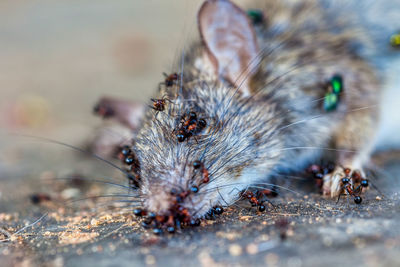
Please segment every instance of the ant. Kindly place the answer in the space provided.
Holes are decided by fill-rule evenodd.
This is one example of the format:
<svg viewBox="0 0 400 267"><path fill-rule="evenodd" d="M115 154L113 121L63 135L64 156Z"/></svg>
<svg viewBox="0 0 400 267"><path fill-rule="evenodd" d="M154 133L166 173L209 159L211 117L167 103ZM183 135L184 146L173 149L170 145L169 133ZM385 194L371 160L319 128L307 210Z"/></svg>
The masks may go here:
<svg viewBox="0 0 400 267"><path fill-rule="evenodd" d="M150 107L158 112L161 112L165 110L165 106L167 98L166 100L165 98L159 99L155 99L151 98L152 103L153 101L153 105L154 106Z"/></svg>
<svg viewBox="0 0 400 267"><path fill-rule="evenodd" d="M203 130L207 125L207 124L206 120L202 118L198 119L196 112L192 111L185 115L182 115L180 119L179 126L174 131L178 132L177 133L176 135L178 142L182 142L189 139L192 136Z"/></svg>
<svg viewBox="0 0 400 267"><path fill-rule="evenodd" d="M136 189L140 187L139 180L140 182L140 165L139 161L129 146L123 146L120 150L118 157L122 162L129 166L128 172L129 170L132 174L129 173L127 176L129 183L132 188Z"/></svg>
<svg viewBox="0 0 400 267"><path fill-rule="evenodd" d="M202 179L201 183L208 183L210 179L209 178L209 173L208 169L204 167L204 165L201 161L197 160L193 162L193 165L194 169L201 169Z"/></svg>
<svg viewBox="0 0 400 267"><path fill-rule="evenodd" d="M367 180L363 180L367 182L365 184L365 182L361 184L356 188L354 188L350 182L350 179L345 177L341 179L342 189L348 194L340 194L338 197L337 203L339 202L341 195L345 195L352 196L355 203L357 204L361 204L362 200L361 196L359 195L361 192L363 187L368 187L368 182Z"/></svg>
<svg viewBox="0 0 400 267"><path fill-rule="evenodd" d="M263 198L269 194L270 194L271 191L269 190L263 190L259 191L257 190L254 194L252 191L246 190L244 191L242 191L240 195L242 198L243 199L248 199L252 207L257 207L257 208L259 212L264 212L266 209L266 205L265 207L264 203L266 201L272 205L268 200L261 200Z"/></svg>
<svg viewBox="0 0 400 267"><path fill-rule="evenodd" d="M192 185L186 190L174 188L171 189L170 194L173 198L171 205L167 212L162 215L155 214L154 212L148 212L140 208L135 209L133 212L137 217L147 216L142 222L142 226L147 229L153 228L153 234L160 235L165 231L171 234L175 233L179 228L180 230L183 225L195 227L200 225L201 223L200 219L196 219L191 216L189 210L182 205L182 202L191 194L195 194L199 192L199 185ZM208 169L204 168L204 164L198 160L193 161L193 168L196 170L201 170L202 175L202 179L201 183L205 183L209 181ZM207 214L204 218L214 218L214 215L221 215L225 210L220 206L214 206ZM125 146L121 151L121 155L125 156L125 158L129 158L132 153L129 147Z"/></svg>
<svg viewBox="0 0 400 267"><path fill-rule="evenodd" d="M30 198L31 202L36 205L44 202L51 201L51 197L47 194L41 193L37 193L30 196Z"/></svg>
<svg viewBox="0 0 400 267"><path fill-rule="evenodd" d="M163 98L159 99L150 98L153 103L153 105L149 107L156 111L156 117L159 111L160 112L161 112L165 110L165 106L167 101L171 103L174 103L171 100L164 96Z"/></svg>
<svg viewBox="0 0 400 267"><path fill-rule="evenodd" d="M341 195L345 195L352 196L354 201L357 205L362 203L362 199L360 195L362 193L363 189L369 187L369 181L361 176L361 175L358 171L354 171L351 175L351 169L347 168L344 168L344 172L345 176L341 179L342 191L345 191L346 194L340 194L338 197L337 203L339 202ZM357 188L353 185L355 185L358 184Z"/></svg>
<svg viewBox="0 0 400 267"><path fill-rule="evenodd" d="M207 220L212 220L216 219L215 216L216 215L221 215L224 211L223 207L221 206L215 206L209 210L204 217Z"/></svg>
<svg viewBox="0 0 400 267"><path fill-rule="evenodd" d="M330 163L324 166L323 166L315 164L312 164L307 170L308 173L312 174L315 180L316 185L320 192L321 193L322 193L323 179L324 176L328 174L333 172L335 168L335 165Z"/></svg>
<svg viewBox="0 0 400 267"><path fill-rule="evenodd" d="M176 85L179 78L179 74L178 73L174 73L167 75L169 74L164 73L163 74L165 78L164 82L161 82L160 85L160 87L163 83L166 87L170 87L174 85L175 83Z"/></svg>

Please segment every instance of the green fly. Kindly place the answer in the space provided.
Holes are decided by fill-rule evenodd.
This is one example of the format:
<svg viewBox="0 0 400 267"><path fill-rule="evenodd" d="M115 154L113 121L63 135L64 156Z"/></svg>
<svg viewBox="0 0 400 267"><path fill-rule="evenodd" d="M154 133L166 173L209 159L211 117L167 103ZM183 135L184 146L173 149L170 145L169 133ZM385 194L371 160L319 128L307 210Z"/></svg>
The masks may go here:
<svg viewBox="0 0 400 267"><path fill-rule="evenodd" d="M339 97L343 90L343 80L341 76L337 75L334 75L330 80L327 86L328 87L328 91L325 95L324 102L324 110L328 112L331 111L336 110L337 107L339 102Z"/></svg>

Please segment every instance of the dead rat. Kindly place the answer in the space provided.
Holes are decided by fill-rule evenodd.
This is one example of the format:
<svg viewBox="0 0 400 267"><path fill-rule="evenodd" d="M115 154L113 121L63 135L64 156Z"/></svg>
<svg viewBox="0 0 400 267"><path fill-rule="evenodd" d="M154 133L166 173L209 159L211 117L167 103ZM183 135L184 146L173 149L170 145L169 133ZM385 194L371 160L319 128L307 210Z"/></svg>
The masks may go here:
<svg viewBox="0 0 400 267"><path fill-rule="evenodd" d="M336 198L341 192L340 178L344 167L363 173L363 167L369 158L377 124L379 120L377 109L380 96L380 85L373 68L358 52L357 47L365 42L366 35L359 30L347 25L344 19L330 16L318 1L258 1L257 12L250 15L229 0L208 0L203 3L197 15L198 26L201 39L185 50L180 67L175 73L166 74L166 79L160 83L158 94L148 106L144 114L144 105L111 98L103 98L96 107L96 112L119 121L134 132L132 143L121 152L125 163L129 165L134 183L138 190L145 212L137 211L138 214L151 213L159 222L171 227L205 216L210 209L218 205L231 205L240 197L240 193L253 185L263 186L275 173L284 170L300 170L323 155L327 151L336 152L336 169L323 177L323 193ZM98 136L104 147L110 147L121 142L110 137Z"/></svg>

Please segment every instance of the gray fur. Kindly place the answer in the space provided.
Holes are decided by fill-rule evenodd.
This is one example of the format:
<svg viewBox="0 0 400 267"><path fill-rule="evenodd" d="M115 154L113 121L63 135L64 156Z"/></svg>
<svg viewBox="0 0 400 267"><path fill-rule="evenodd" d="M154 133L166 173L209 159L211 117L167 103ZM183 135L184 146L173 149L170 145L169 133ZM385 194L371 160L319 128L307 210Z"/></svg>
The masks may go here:
<svg viewBox="0 0 400 267"><path fill-rule="evenodd" d="M256 28L258 41L263 51L256 76L252 78L253 96L249 99L242 98L237 90L207 71L207 63L203 57L203 46L198 42L188 49L184 59L183 82L169 88L164 86L158 94L158 99L167 96L173 103L167 103L167 110L156 115L150 108L135 139L134 150L140 160L142 183L141 189L145 207L151 211L163 214L172 203L171 189L186 190L201 180L201 174L193 171L192 162L201 159L210 174L210 182L200 186L199 193L189 195L183 204L194 217L202 217L213 205L230 205L239 197L238 192L253 184L262 182L279 170L298 169L317 157L326 148L342 148L335 143L335 138L344 128L351 113L364 113L374 107L379 99L379 86L372 67L362 57L361 50L355 49L369 40L364 32L343 18L334 18L313 1L304 1L300 4L295 4L290 1L260 1L257 6L264 9L268 19L264 25ZM193 110L200 116L206 118L208 126L200 135L190 138L188 142L178 143L174 133L180 114ZM325 93L324 83L335 74L341 74L344 79L345 88L339 107L335 112L327 113L322 109L322 99ZM346 139L354 141L354 147L350 146L345 148L357 150L366 142L371 133L367 125L364 132L353 130L346 134ZM367 119L377 122L377 115L368 111ZM284 2L291 2L286 6Z"/></svg>

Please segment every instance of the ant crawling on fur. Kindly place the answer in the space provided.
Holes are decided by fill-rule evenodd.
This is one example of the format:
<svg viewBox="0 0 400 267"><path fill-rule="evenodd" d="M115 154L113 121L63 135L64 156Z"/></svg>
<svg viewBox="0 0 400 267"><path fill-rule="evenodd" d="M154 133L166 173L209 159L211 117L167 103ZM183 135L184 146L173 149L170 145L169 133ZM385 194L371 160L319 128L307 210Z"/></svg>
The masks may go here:
<svg viewBox="0 0 400 267"><path fill-rule="evenodd" d="M201 118L199 119L196 112L191 111L187 114L181 116L180 121L178 127L173 131L177 132L176 136L178 141L183 142L204 129L207 125L207 123L205 119Z"/></svg>
<svg viewBox="0 0 400 267"><path fill-rule="evenodd" d="M203 163L201 161L197 160L193 162L193 166L195 170L202 168L201 169L202 178L201 183L208 183L209 181L209 173L207 169L208 168L205 168Z"/></svg>
<svg viewBox="0 0 400 267"><path fill-rule="evenodd" d="M156 111L156 117L158 113L159 112L163 112L165 109L166 102L174 103L170 99L165 96L160 99L157 99L151 98L151 100L153 103L153 105L149 107L153 108L152 109Z"/></svg>
<svg viewBox="0 0 400 267"><path fill-rule="evenodd" d="M132 188L139 188L140 176L139 174L140 170L140 166L139 162L137 158L129 146L124 146L122 147L121 147L119 152L118 154L118 158L125 164L129 166L128 172L129 171L133 175L129 174L128 177L129 183Z"/></svg>
<svg viewBox="0 0 400 267"><path fill-rule="evenodd" d="M187 208L182 206L182 202L192 194L195 194L199 192L199 186L198 184L194 184L185 190L176 188L172 188L170 192L172 199L172 204L166 214L160 215L150 212L148 212L140 208L134 210L135 215L140 217L148 215L147 217L142 223L143 228L153 228L153 233L157 235L162 234L164 230L171 234L176 232L176 230L181 228L182 225L193 226L200 226L200 220L192 218ZM193 162L194 171L199 170L201 171L201 179L200 184L209 182L209 175L207 170L202 162L198 160ZM205 219L211 219L215 217L213 216L222 214L224 210L221 206L215 206L206 214ZM121 151L121 155L129 158L132 153L128 147L124 147Z"/></svg>
<svg viewBox="0 0 400 267"><path fill-rule="evenodd" d="M153 101L153 106L150 107L158 112L161 112L165 110L166 101L170 99L165 98L159 99L155 99L151 98L152 103Z"/></svg>
<svg viewBox="0 0 400 267"><path fill-rule="evenodd" d="M147 229L153 228L153 233L157 235L162 234L164 230L171 234L175 233L177 229L181 229L183 225L195 227L200 226L201 222L200 219L195 219L191 217L188 210L180 204L184 198L185 198L194 190L189 190L181 192L177 190L173 190L169 193L177 198L174 203L169 209L167 214L160 215L153 212L148 212L140 208L134 209L134 214L139 217L148 216L142 221L142 226ZM223 210L221 206L217 206L213 208L213 214L222 214Z"/></svg>

